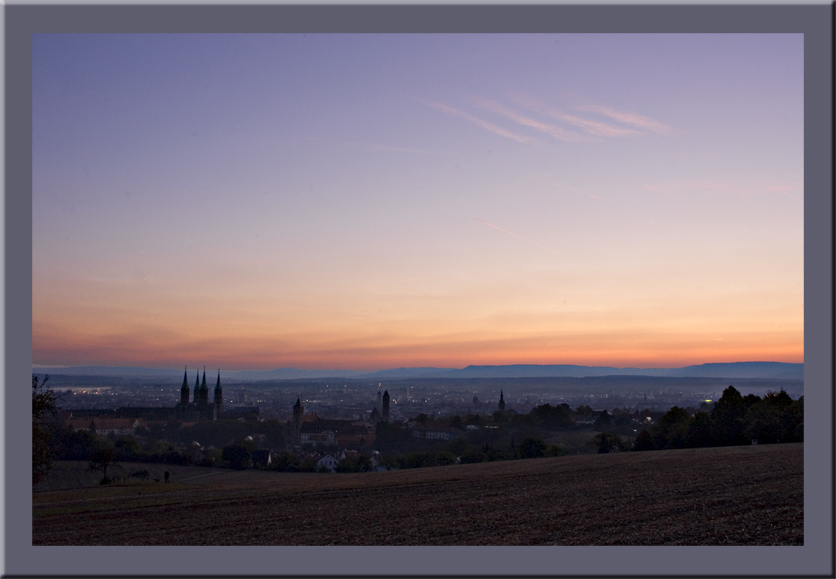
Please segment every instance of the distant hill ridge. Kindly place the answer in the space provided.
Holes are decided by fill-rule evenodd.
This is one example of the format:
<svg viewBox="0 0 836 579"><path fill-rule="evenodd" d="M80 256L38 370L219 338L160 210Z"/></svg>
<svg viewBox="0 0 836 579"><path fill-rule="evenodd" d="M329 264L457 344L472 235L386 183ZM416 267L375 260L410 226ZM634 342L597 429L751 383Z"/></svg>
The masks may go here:
<svg viewBox="0 0 836 579"><path fill-rule="evenodd" d="M370 372L343 370L303 370L292 368L283 368L262 371L254 370L228 371L221 370L222 378L234 381L256 381L331 378L362 379L458 378L515 378L566 377L637 376L668 377L789 379L804 380L804 364L775 362L736 362L732 363L709 363L678 368L624 368L593 366L516 364L512 365L471 365L461 369L425 367L388 369ZM33 366L32 373L39 374L78 376L107 376L140 379L182 379L183 370L131 367L88 366L62 367ZM189 368L189 377L198 369Z"/></svg>

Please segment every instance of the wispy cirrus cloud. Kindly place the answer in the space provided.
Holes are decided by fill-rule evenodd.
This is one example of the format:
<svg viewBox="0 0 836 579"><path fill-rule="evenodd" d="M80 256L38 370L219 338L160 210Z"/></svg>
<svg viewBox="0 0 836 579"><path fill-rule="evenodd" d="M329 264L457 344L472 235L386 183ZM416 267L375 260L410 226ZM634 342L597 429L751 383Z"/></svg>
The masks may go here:
<svg viewBox="0 0 836 579"><path fill-rule="evenodd" d="M510 97L513 103L529 112L529 114L519 111L507 105L486 97L474 97L464 101L469 105L511 120L519 127L531 129L565 142L588 142L608 138L632 137L650 134L669 136L673 131L671 126L646 116L631 112L621 111L606 106L592 105L577 107L571 114L530 96L517 94ZM538 141L536 137L529 137L484 120L457 108L434 101L424 101L427 105L443 112L459 116L483 128L501 136L523 143ZM545 117L542 121L534 116Z"/></svg>
<svg viewBox="0 0 836 579"><path fill-rule="evenodd" d="M664 136L669 136L673 130L671 126L642 115L630 112L616 110L606 106L594 105L579 107L579 111L590 112L599 114L636 129Z"/></svg>
<svg viewBox="0 0 836 579"><path fill-rule="evenodd" d="M427 105L443 112L459 116L483 128L506 138L522 143L531 142L532 138L523 136L507 130L494 124L488 122L453 107L432 101L426 101Z"/></svg>
<svg viewBox="0 0 836 579"><path fill-rule="evenodd" d="M497 114L504 116L516 122L521 125L540 131L560 140L571 142L576 142L585 138L581 135L557 126L541 122L522 115L495 101L484 98L475 98L471 100L474 105Z"/></svg>
<svg viewBox="0 0 836 579"><path fill-rule="evenodd" d="M633 128L616 125L563 112L537 99L522 95L516 95L513 100L520 105L540 114L579 128L591 135L603 137L622 137L638 135L642 132Z"/></svg>

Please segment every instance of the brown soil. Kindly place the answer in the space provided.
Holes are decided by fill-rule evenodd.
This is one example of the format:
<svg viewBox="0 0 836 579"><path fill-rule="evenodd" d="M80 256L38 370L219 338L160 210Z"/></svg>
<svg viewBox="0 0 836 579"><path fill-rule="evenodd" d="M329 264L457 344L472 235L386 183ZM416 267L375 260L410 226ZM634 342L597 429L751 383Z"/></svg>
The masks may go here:
<svg viewBox="0 0 836 579"><path fill-rule="evenodd" d="M788 444L564 457L362 474L299 474L191 468L172 469L173 483L138 483L74 490L33 493L33 544L43 545L803 545L803 444Z"/></svg>

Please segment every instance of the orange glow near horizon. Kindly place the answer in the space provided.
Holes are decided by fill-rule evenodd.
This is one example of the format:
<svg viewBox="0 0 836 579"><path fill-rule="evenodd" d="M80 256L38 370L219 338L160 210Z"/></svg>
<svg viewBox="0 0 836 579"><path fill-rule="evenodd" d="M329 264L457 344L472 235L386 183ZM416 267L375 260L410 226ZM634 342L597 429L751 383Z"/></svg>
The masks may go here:
<svg viewBox="0 0 836 579"><path fill-rule="evenodd" d="M400 367L463 367L469 365L550 364L651 368L676 367L716 362L767 361L803 363L802 332L750 332L728 333L721 339L712 335L668 334L662 333L574 334L507 337L476 332L417 339L402 335L377 336L327 335L274 335L223 337L178 334L161 330L118 334L61 331L45 324L37 324L32 349L39 354L34 363L49 365L80 365L77 360L85 360L84 365L130 365L160 367L177 367L197 359L228 369L271 369L276 368L370 370Z"/></svg>

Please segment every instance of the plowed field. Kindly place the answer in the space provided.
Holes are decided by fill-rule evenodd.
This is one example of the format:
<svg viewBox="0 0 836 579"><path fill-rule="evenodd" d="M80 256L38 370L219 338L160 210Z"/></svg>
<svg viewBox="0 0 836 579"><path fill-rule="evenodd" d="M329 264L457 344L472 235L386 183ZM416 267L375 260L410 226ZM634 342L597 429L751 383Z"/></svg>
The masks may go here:
<svg viewBox="0 0 836 579"><path fill-rule="evenodd" d="M128 483L109 487L33 493L33 544L42 545L803 545L803 444L776 445L576 456L362 474L300 474L210 469L172 469L173 483Z"/></svg>

